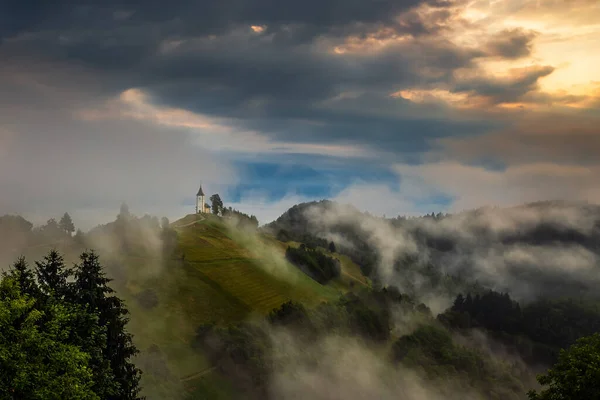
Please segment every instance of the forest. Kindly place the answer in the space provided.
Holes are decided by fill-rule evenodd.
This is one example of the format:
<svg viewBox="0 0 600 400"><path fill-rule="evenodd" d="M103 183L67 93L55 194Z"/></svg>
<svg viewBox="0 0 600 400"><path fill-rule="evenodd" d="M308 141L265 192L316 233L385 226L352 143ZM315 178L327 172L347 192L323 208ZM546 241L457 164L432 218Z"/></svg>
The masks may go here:
<svg viewBox="0 0 600 400"><path fill-rule="evenodd" d="M447 223L457 216L433 214L419 218L372 219L368 216L334 219L334 228L315 228L310 212L295 207L272 225L246 233L280 241L285 259L323 287L339 283L342 269L339 256L349 257L369 279L370 285L354 286L316 304L292 299L262 313L249 313L228 320L215 312L191 325L190 350L206 359L200 372L214 373L209 380L249 399L291 398L299 393L308 398L327 399L343 394L347 397L367 395L388 400L403 392L405 399L600 399L600 303L589 282L577 281L577 275L555 287L554 270L539 272L535 280L524 272L528 264L511 265L511 271L536 294L529 297L464 273L465 269L445 269L438 254L452 255L468 242L459 235L445 235L435 224ZM0 289L0 399L143 399L145 384L162 391L149 391L150 399L191 399L195 396L182 390L171 360L166 357L171 344L147 342L144 328L132 335L130 318L145 314L152 320L165 307L187 303L193 289L185 286L199 256L215 243L219 229L225 234L241 227L222 224L217 216L190 231L175 229L167 218L135 217L124 204L115 220L84 233L76 229L68 213L37 228L21 216L0 216L3 252L14 257L9 268L2 273ZM478 226L477 246L496 240L506 246L526 242L533 246L564 246L570 242L595 252L596 221L592 219L591 230L584 235L562 228L559 221L500 235ZM26 245L35 248L39 242L53 243L69 254L81 250L77 261L71 267L59 250L50 250L31 264L14 250ZM408 223L417 253L404 249L388 258L381 245L387 238L409 243L404 235ZM161 275L152 276L133 293L127 285L141 285L140 275L126 262L140 259L139 270L156 268L150 260L160 260ZM239 398L220 395L213 388L202 393L210 398ZM178 275L187 277L166 293L160 286L173 284ZM230 246L228 235L221 237L222 246ZM244 290L241 274L235 290ZM202 232L202 239L185 235ZM234 251L232 247L222 247L224 254ZM577 294L567 286L584 288ZM241 307L246 306L236 299L228 299ZM127 303L120 294L129 293ZM216 274L223 266L212 267ZM136 343L145 343L141 352ZM433 255L424 260L419 254Z"/></svg>
<svg viewBox="0 0 600 400"><path fill-rule="evenodd" d="M43 260L37 262L32 270L23 258L18 259L9 271L4 273L0 285L0 368L2 372L0 379L0 396L4 399L138 399L141 372L130 359L138 353L127 330L128 311L120 298L114 295L95 252L85 252L81 254L80 263L68 269L61 255L52 250Z"/></svg>

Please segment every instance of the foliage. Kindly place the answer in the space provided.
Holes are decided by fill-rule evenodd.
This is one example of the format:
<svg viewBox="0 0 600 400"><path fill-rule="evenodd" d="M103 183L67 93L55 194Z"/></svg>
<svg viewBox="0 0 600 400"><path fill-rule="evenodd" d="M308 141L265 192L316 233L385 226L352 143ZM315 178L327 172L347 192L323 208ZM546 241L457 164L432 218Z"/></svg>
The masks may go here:
<svg viewBox="0 0 600 400"><path fill-rule="evenodd" d="M69 214L65 213L61 218L59 222L59 226L62 231L69 236L71 236L74 231L75 233L75 227L71 218Z"/></svg>
<svg viewBox="0 0 600 400"><path fill-rule="evenodd" d="M81 263L76 266L74 275L75 281L73 285L73 295L75 302L85 308L87 312L97 317L99 325L106 328L106 340L101 349L101 356L97 361L97 366L102 369L105 360L109 363L113 378L114 392L108 392L106 398L111 399L137 399L140 390L139 383L141 371L129 360L138 353L132 341L132 336L124 329L128 321L128 312L121 299L113 295L114 291L108 285L110 279L106 278L97 255L93 252L85 252L80 255ZM106 390L106 383L96 386L100 390Z"/></svg>
<svg viewBox="0 0 600 400"><path fill-rule="evenodd" d="M394 360L411 367L418 367L425 371L431 380L466 378L468 384L486 394L486 398L493 399L519 399L524 391L523 387L509 367L486 357L484 353L455 343L448 331L440 326L432 325L423 325L414 332L401 338L394 343L392 352Z"/></svg>
<svg viewBox="0 0 600 400"><path fill-rule="evenodd" d="M72 269L66 267L62 256L53 249L43 260L36 262L35 271L31 271L23 258L18 259L11 270L3 275L0 286L0 367L3 373L0 379L0 393L2 398L52 399L81 399L138 400L140 371L130 360L137 352L131 341L131 335L125 330L127 310L120 299L114 296L95 253L85 251L81 256L81 263Z"/></svg>
<svg viewBox="0 0 600 400"><path fill-rule="evenodd" d="M309 248L303 244L298 248L288 247L286 251L286 258L292 263L300 268L319 283L324 284L332 279L340 276L341 268L339 260L328 256L318 250Z"/></svg>
<svg viewBox="0 0 600 400"><path fill-rule="evenodd" d="M215 215L219 215L222 213L223 207L223 203L219 195L220 194L213 194L210 198L211 203L212 207L212 213Z"/></svg>
<svg viewBox="0 0 600 400"><path fill-rule="evenodd" d="M307 322L308 318L308 314L306 308L300 303L292 301L288 301L270 312L267 318L270 323L274 325L282 325L287 326L292 325L300 325Z"/></svg>
<svg viewBox="0 0 600 400"><path fill-rule="evenodd" d="M333 241L331 241L328 246L328 250L332 253L335 253L336 251L336 247Z"/></svg>
<svg viewBox="0 0 600 400"><path fill-rule="evenodd" d="M222 216L227 217L233 218L236 220L238 228L247 228L256 229L259 223L257 218L253 215L249 215L242 212L229 207L230 208L222 208Z"/></svg>
<svg viewBox="0 0 600 400"><path fill-rule="evenodd" d="M469 293L466 297L461 294L457 296L452 307L437 318L446 325L454 329L469 330L474 328L485 329L497 339L515 349L524 360L532 364L537 363L550 364L556 362L560 349L569 347L579 338L600 331L600 309L597 305L571 299L537 300L522 307L505 293L499 293L492 290L473 296Z"/></svg>
<svg viewBox="0 0 600 400"><path fill-rule="evenodd" d="M0 399L37 399L41 400L62 399L102 399L92 391L93 377L89 364L89 355L80 348L70 343L68 338L77 327L78 311L67 303L55 302L40 307L35 298L21 292L18 282L13 276L5 276L0 283L0 371Z"/></svg>
<svg viewBox="0 0 600 400"><path fill-rule="evenodd" d="M600 332L592 335L580 338L570 348L561 350L557 363L544 374L538 377L539 383L549 387L539 392L533 391L527 392L530 400L567 400L584 399L595 400L600 399Z"/></svg>
<svg viewBox="0 0 600 400"><path fill-rule="evenodd" d="M253 325L245 323L227 327L222 327L211 324L204 324L198 327L195 346L209 352L211 361L225 376L236 377L234 381L246 393L261 393L268 384L273 370L289 356L285 350L282 354L271 346L271 342L266 335L274 328L276 332L282 329L292 333L298 349L308 348L320 339L330 337L355 338L371 348L389 348L390 340L394 339L391 355L392 359L409 367L422 370L429 378L442 383L450 379L461 382L479 391L489 399L519 399L526 393L520 380L520 371L513 370L510 366L493 360L485 353L455 343L449 331L435 321L426 307L393 287L377 290L365 290L344 295L335 302L323 303L318 308L308 309L296 302L286 302L272 311L266 318L267 328L263 329L260 323ZM421 322L421 326L411 333L396 340L391 333L393 310L402 312L407 318ZM316 363L320 354L314 354Z"/></svg>

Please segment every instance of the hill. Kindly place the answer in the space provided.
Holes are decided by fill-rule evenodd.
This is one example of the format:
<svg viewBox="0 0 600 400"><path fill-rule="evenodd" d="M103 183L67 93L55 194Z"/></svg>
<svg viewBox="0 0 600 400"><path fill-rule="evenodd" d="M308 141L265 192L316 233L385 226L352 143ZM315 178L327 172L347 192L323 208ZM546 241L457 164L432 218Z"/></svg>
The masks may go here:
<svg viewBox="0 0 600 400"><path fill-rule="evenodd" d="M240 228L226 219L210 215L190 215L162 227L158 218L147 216L137 218L126 211L120 214L115 221L94 228L86 235L84 243L77 243L71 238L63 237L48 243L26 246L6 256L14 259L21 253L30 261L37 260L54 248L63 253L68 264L74 263L82 250L89 247L97 250L118 293L126 302L131 312L129 328L134 335L136 346L141 349L140 362L148 370L143 379L148 392L157 392L148 398L163 398L184 388L199 395L223 390L228 386L212 371L204 354L191 348L191 343L199 327L208 323L224 326L267 314L288 301L295 301L312 308L325 301L331 301L355 287L368 286L368 282L354 263L342 255L332 255L341 261L343 275L323 286L309 277L285 259L285 248L299 244L281 242L268 235Z"/></svg>
<svg viewBox="0 0 600 400"><path fill-rule="evenodd" d="M561 202L540 202L505 208L488 207L451 214L435 214L413 217L382 218L363 213L352 207L325 200L295 205L271 223L264 226L263 230L281 239L308 242L321 246L333 239L339 252L347 256L360 266L365 275L382 284L393 284L415 295L435 292L436 297L453 298L457 292L465 289L464 283L470 280L501 291L506 291L520 300L528 301L539 296L574 295L598 296L595 288L600 282L597 272L600 267L600 207L592 204ZM418 280L421 287L413 285Z"/></svg>
<svg viewBox="0 0 600 400"><path fill-rule="evenodd" d="M84 248L96 248L114 287L131 312L128 328L141 352L136 362L145 372L142 383L148 399L217 398L265 398L267 389L292 396L290 386L270 388L266 385L287 382L302 368L306 374L318 359L322 376L309 376L309 380L355 375L355 363L373 367L389 356L419 370L448 391L444 379L454 376L471 390L482 391L490 398L521 398L525 387L532 387L529 367L514 366L495 353L510 351L511 356L547 366L554 361L559 350L597 329L600 318L592 289L597 278L598 207L546 202L507 209L480 209L453 215L434 214L417 218L379 218L330 201L300 204L260 230L240 225L226 218L192 214L172 223L150 216L136 217L123 210L115 220L76 237L61 235L28 238L29 225L10 217L9 223L19 222L18 241L11 242L9 257L22 253L31 261L39 259L51 248L57 248L70 264ZM322 285L286 260L286 250L304 245L340 262L340 275ZM546 301L550 292L575 298ZM509 294L490 294L489 289L508 288ZM344 355L360 351L353 362L343 361ZM395 371L389 379L396 380L406 372ZM373 393L388 387L382 380ZM268 365L276 361L283 371ZM328 365L345 365L330 371ZM488 366L479 374L479 364Z"/></svg>
<svg viewBox="0 0 600 400"><path fill-rule="evenodd" d="M178 239L168 254L144 245L153 242L147 229L139 232L127 252L113 250L114 243L102 246L108 241L90 234L91 241L95 242L109 261L109 271L118 277L120 291L132 308L131 331L139 338L137 344L143 349L158 348L164 355L173 374L183 380L184 385L198 394L215 389L203 386L201 382L213 382L216 378L208 371L209 367L202 353L191 350L190 343L196 331L201 324L214 323L224 326L246 320L255 315L264 315L288 301L298 301L310 307L335 299L350 288L349 280L365 286L367 281L357 273L356 265L342 256L345 275L326 286L319 284L286 261L284 256L286 245L269 236L232 228L223 218L212 216L189 215L169 225ZM108 225L105 229L111 231L116 227ZM144 302L144 298L153 300Z"/></svg>

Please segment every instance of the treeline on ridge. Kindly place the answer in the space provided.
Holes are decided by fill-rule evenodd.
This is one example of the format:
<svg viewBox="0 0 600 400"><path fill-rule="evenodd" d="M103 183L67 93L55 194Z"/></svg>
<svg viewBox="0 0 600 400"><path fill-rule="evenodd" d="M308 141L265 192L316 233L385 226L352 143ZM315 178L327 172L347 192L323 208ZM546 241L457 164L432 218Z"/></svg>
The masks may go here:
<svg viewBox="0 0 600 400"><path fill-rule="evenodd" d="M484 330L505 348L520 356L523 360L532 365L539 364L550 365L556 362L561 350L573 345L577 339L600 332L600 306L594 302L569 298L541 299L522 306L507 294L490 290L482 294L471 295L470 293L465 296L461 294L457 296L452 307L438 316L438 320L451 329L465 333L477 329Z"/></svg>
<svg viewBox="0 0 600 400"><path fill-rule="evenodd" d="M299 361L290 359L289 351L278 352L269 336L271 330L284 329L293 333L298 349L304 352L311 352L312 345L332 335L341 338L355 338L367 348L376 351L387 351L390 367L420 368L433 385L438 385L443 391L444 383L451 379L458 382L466 389L476 390L490 399L522 399L526 392L526 387L520 379L525 372L517 366L504 364L494 359L483 351L458 344L453 340L451 332L435 320L429 309L422 303L417 303L409 296L404 295L394 288L385 288L380 290L365 290L344 295L337 301L322 304L314 309L307 309L300 303L288 302L271 312L264 320L269 328L265 329L263 325L246 322L231 326L204 324L197 329L195 346L208 354L212 364L224 375L235 377L234 382L249 398L269 398L269 385L272 372L282 363ZM415 328L409 334L398 336L392 331L394 312L400 312L415 323ZM311 354L318 359L321 354Z"/></svg>
<svg viewBox="0 0 600 400"><path fill-rule="evenodd" d="M227 326L204 324L197 329L194 347L206 352L213 366L226 376L232 376L236 386L250 398L269 398L269 387L274 371L286 362L297 363L291 350L277 351L270 336L280 328L292 333L295 343L286 341L287 345L297 346L301 352L317 352L308 356L317 359L322 355L311 346L328 337L355 338L370 350L387 352L387 360L393 368L402 367L420 371L428 384L439 389L443 395L454 396L458 386L465 392L475 391L487 399L503 399L568 400L594 397L594 373L600 372L600 366L586 365L573 356L587 351L584 360L591 360L600 355L599 313L597 309L570 301L543 302L522 306L510 299L508 295L491 291L481 295L458 297L454 305L436 318L424 304L392 287L380 289L366 289L345 294L336 301L324 303L313 309L307 309L302 304L290 301L273 310L261 323L249 321ZM548 386L539 392L533 391L536 379L531 367L551 367L548 373L537 377L538 382ZM481 343L472 336L476 329L487 331L492 340ZM398 316L411 327L405 333L393 331ZM522 357L526 363L515 362L516 358L501 356L506 350Z"/></svg>

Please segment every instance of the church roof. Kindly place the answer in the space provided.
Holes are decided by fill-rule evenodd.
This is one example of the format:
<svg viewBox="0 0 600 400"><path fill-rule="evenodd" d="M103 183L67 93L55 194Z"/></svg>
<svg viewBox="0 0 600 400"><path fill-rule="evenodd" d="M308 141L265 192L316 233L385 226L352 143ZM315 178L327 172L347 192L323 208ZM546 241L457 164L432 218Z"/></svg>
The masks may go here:
<svg viewBox="0 0 600 400"><path fill-rule="evenodd" d="M204 194L201 184L200 187L198 191L197 196L204 196Z"/></svg>

